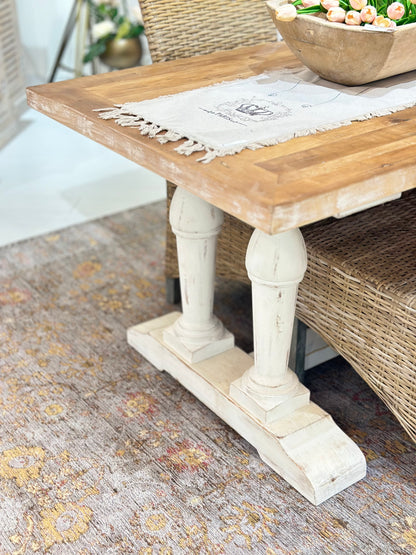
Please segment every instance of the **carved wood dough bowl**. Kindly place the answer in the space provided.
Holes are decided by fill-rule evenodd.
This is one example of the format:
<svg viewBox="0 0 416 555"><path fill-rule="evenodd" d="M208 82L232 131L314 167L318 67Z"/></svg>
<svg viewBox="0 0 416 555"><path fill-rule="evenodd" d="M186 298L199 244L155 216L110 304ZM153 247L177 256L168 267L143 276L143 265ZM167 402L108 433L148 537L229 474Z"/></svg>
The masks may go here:
<svg viewBox="0 0 416 555"><path fill-rule="evenodd" d="M341 23L332 23L325 19L323 15L298 15L293 21L285 22L276 20L275 11L277 7L287 3L287 0L268 0L266 3L276 27L289 48L307 67L324 79L345 85L360 85L416 69L416 57L414 51L414 45L416 38L416 23L399 26L393 32L373 31L360 26L352 26Z"/></svg>

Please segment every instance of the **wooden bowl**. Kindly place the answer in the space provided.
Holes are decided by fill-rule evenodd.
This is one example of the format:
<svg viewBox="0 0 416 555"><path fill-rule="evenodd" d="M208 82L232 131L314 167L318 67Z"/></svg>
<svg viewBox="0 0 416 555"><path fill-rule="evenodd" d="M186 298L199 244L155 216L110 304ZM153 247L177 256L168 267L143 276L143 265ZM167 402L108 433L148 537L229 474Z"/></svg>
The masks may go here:
<svg viewBox="0 0 416 555"><path fill-rule="evenodd" d="M416 37L416 23L400 26L392 31L376 31L360 26L352 26L341 23L333 23L328 21L323 14L299 15L293 21L285 22L276 19L275 11L277 7L289 2L286 0L268 0L266 3L276 27L289 48L307 67L324 79L345 85L360 85L416 69L416 57L414 53L414 45Z"/></svg>

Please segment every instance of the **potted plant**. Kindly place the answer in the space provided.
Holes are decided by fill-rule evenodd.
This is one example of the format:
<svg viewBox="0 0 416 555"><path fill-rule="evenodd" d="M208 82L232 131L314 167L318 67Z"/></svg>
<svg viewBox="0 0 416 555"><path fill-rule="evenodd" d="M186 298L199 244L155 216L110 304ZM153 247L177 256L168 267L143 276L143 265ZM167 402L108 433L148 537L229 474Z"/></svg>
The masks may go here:
<svg viewBox="0 0 416 555"><path fill-rule="evenodd" d="M92 40L85 53L83 60L84 64L98 57L107 65L114 68L121 69L134 66L139 62L142 52L139 36L143 33L144 29L143 25L138 17L136 21L132 21L126 16L127 11L125 3L121 7L118 0L88 0L91 16L93 23L91 30L91 36Z"/></svg>

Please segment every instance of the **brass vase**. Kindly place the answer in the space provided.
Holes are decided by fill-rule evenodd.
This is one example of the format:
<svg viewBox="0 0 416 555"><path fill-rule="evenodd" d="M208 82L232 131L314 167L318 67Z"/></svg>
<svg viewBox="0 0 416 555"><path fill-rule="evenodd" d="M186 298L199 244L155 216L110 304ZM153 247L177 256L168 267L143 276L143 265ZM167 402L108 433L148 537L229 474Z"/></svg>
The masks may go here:
<svg viewBox="0 0 416 555"><path fill-rule="evenodd" d="M142 53L142 49L139 37L131 38L114 39L108 42L104 53L100 57L102 62L112 68L117 69L123 69L135 66L140 60Z"/></svg>

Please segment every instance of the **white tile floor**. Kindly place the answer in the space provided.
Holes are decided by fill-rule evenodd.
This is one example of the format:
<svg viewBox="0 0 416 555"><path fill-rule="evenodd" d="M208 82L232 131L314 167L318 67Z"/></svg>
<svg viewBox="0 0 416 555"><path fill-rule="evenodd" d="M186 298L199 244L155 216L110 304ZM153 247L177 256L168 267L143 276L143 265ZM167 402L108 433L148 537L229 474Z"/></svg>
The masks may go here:
<svg viewBox="0 0 416 555"><path fill-rule="evenodd" d="M165 195L165 183L163 179L41 114L29 108L21 118L21 130L0 152L0 246L49 232L162 199Z"/></svg>

